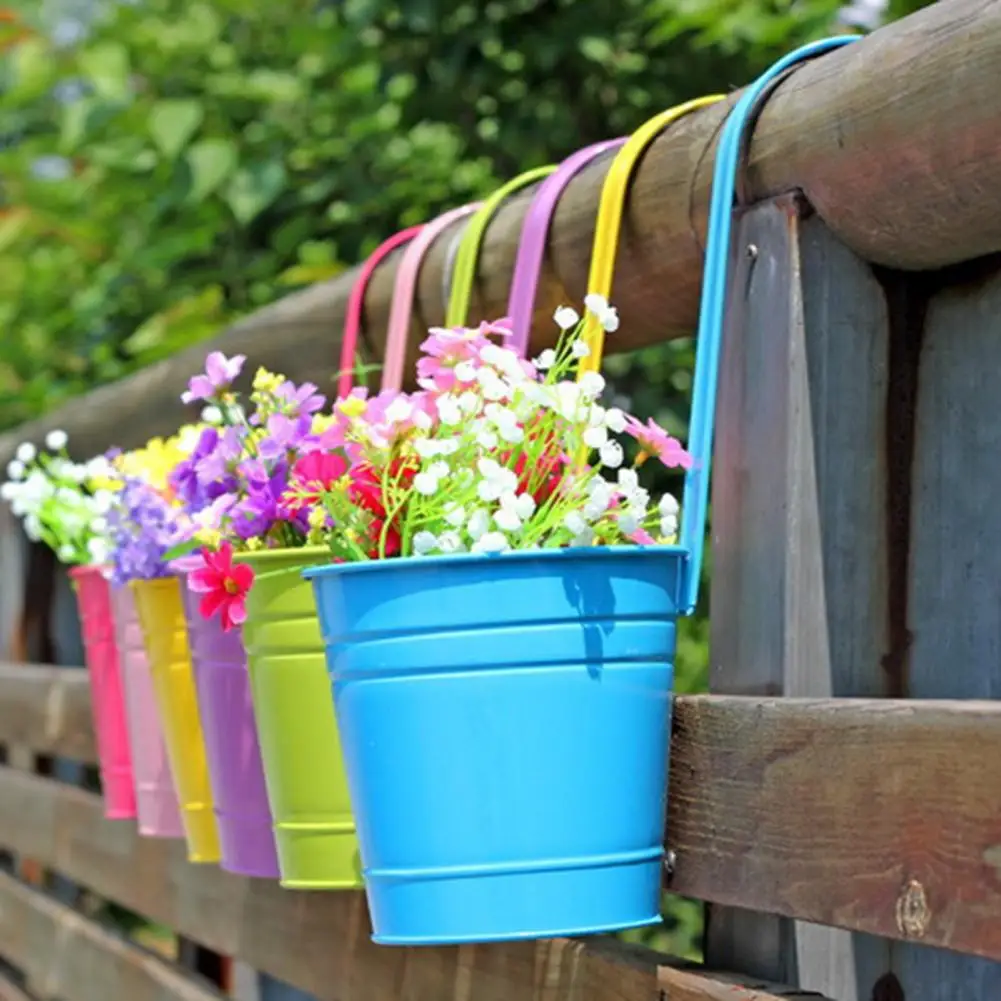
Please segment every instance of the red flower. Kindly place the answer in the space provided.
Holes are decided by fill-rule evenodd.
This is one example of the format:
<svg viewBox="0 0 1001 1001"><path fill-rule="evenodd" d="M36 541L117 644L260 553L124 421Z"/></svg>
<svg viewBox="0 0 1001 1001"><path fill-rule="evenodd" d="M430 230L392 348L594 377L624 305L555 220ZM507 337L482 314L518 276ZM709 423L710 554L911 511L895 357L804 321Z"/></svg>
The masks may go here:
<svg viewBox="0 0 1001 1001"><path fill-rule="evenodd" d="M372 516L368 540L372 546L368 553L371 558L379 557L378 546L386 519L386 514L380 473L370 465L364 465L352 470L350 493L352 501ZM409 489L414 477L419 470L419 463L411 458L397 457L392 461L388 475L388 482L397 484L404 490ZM402 539L396 523L398 514L386 531L385 556L394 556L400 552Z"/></svg>
<svg viewBox="0 0 1001 1001"><path fill-rule="evenodd" d="M317 451L308 454L299 459L293 467L290 479L289 489L286 493L287 507L294 516L307 506L313 506L318 503L320 494L328 490L347 472L348 466L344 457L336 453Z"/></svg>
<svg viewBox="0 0 1001 1001"><path fill-rule="evenodd" d="M248 565L239 564L234 566L232 562L233 551L230 542L223 542L217 553L202 549L203 567L190 573L188 580L190 590L203 595L199 609L202 616L208 619L219 613L223 630L228 632L236 625L242 624L246 618L245 598L254 581L254 572Z"/></svg>

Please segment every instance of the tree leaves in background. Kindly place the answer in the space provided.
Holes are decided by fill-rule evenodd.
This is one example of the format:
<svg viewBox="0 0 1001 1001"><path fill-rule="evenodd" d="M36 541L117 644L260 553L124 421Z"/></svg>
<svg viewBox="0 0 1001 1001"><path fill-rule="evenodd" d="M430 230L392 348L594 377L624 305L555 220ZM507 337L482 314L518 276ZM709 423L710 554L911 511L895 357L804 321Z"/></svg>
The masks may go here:
<svg viewBox="0 0 1001 1001"><path fill-rule="evenodd" d="M171 160L176 159L192 137L203 120L204 112L201 104L194 100L161 100L154 104L149 113L149 130L151 138L164 156Z"/></svg>

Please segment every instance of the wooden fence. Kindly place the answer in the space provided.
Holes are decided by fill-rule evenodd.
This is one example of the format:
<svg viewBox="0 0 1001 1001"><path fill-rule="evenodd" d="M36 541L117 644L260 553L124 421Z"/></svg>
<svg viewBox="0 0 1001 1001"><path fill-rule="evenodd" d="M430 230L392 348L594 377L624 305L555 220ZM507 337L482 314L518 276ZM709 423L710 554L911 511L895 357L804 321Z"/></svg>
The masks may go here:
<svg viewBox="0 0 1001 1001"><path fill-rule="evenodd" d="M1001 250L1001 2L950 0L805 67L782 84L760 120L746 175L751 206L740 211L718 416L713 495L710 694L676 699L666 837L672 861L665 888L709 903L703 968L604 939L416 949L374 947L361 894L293 892L185 862L182 845L138 838L132 824L104 821L96 795L33 766L38 756L93 762L87 686L81 670L25 664L73 663L65 631L56 627L62 583L50 555L0 526L0 646L11 663L0 667L0 742L9 748L8 766L0 769L0 846L20 859L17 875L0 875L0 955L14 970L0 997L96 1001L218 998L222 989L90 920L94 900L118 901L205 948L274 975L323 1001L599 1001L765 1001L782 998L846 1001L996 1001L1001 995L1001 471L1001 269L993 255ZM709 108L656 142L636 181L615 299L623 311L623 349L692 329L695 313L709 140L724 111ZM174 398L195 361L191 355L160 365L0 440L0 459L21 439L64 425L90 450L170 431L182 417ZM270 308L219 338L217 345L300 375L332 372L348 277ZM580 294L602 165L572 183L557 218L540 312ZM483 316L498 311L525 200L517 198L490 229L479 306ZM371 348L378 355L393 262L378 274L367 305ZM419 323L441 320L439 259L424 277ZM46 893L38 871L58 873L85 891L62 901Z"/></svg>

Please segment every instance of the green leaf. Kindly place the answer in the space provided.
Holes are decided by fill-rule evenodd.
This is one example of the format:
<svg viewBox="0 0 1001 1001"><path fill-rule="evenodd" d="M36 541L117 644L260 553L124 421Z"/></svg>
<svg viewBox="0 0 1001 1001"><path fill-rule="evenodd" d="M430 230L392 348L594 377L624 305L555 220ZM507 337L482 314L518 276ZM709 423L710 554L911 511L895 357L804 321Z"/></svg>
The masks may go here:
<svg viewBox="0 0 1001 1001"><path fill-rule="evenodd" d="M228 177L236 165L238 158L237 148L230 139L206 139L192 145L187 151L186 160L191 173L191 189L189 197L192 201L201 201L217 189L222 182Z"/></svg>
<svg viewBox="0 0 1001 1001"><path fill-rule="evenodd" d="M56 68L49 45L42 38L29 38L18 43L14 48L10 57L13 74L13 84L5 95L18 103L29 101L43 94L51 84Z"/></svg>
<svg viewBox="0 0 1001 1001"><path fill-rule="evenodd" d="M149 121L149 131L154 142L167 159L173 160L180 154L203 120L204 108L195 100L162 100L155 103L150 112Z"/></svg>
<svg viewBox="0 0 1001 1001"><path fill-rule="evenodd" d="M81 69L99 96L112 101L126 101L131 93L129 79L130 71L128 53L123 45L112 42L103 42L83 51L79 55Z"/></svg>
<svg viewBox="0 0 1001 1001"><path fill-rule="evenodd" d="M170 549L163 555L162 559L164 563L169 563L195 552L202 547L202 543L194 539L181 543Z"/></svg>
<svg viewBox="0 0 1001 1001"><path fill-rule="evenodd" d="M225 199L238 221L247 225L275 200L284 187L286 176L285 169L281 162L273 160L250 165L237 171L226 190Z"/></svg>

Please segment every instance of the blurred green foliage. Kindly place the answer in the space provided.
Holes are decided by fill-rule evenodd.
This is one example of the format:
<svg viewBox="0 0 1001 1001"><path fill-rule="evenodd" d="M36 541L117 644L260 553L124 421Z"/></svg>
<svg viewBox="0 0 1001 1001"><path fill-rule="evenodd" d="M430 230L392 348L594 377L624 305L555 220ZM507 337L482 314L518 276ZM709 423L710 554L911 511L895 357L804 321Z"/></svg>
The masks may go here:
<svg viewBox="0 0 1001 1001"><path fill-rule="evenodd" d="M0 428L19 423L96 384L115 379L213 334L226 324L298 286L330 277L366 255L386 234L481 195L520 170L555 161L591 142L632 131L655 112L690 97L741 86L791 47L838 30L839 0L287 0L104 0L75 22L53 11L52 0L18 0L0 8ZM675 342L607 362L613 386L640 413L683 433L691 382L692 345ZM629 936L697 958L702 910L693 902L672 901L664 928ZM678 691L697 691L707 683L705 615L684 622L678 653ZM924 0L891 0L887 16L902 16ZM853 0L863 18L879 0Z"/></svg>

